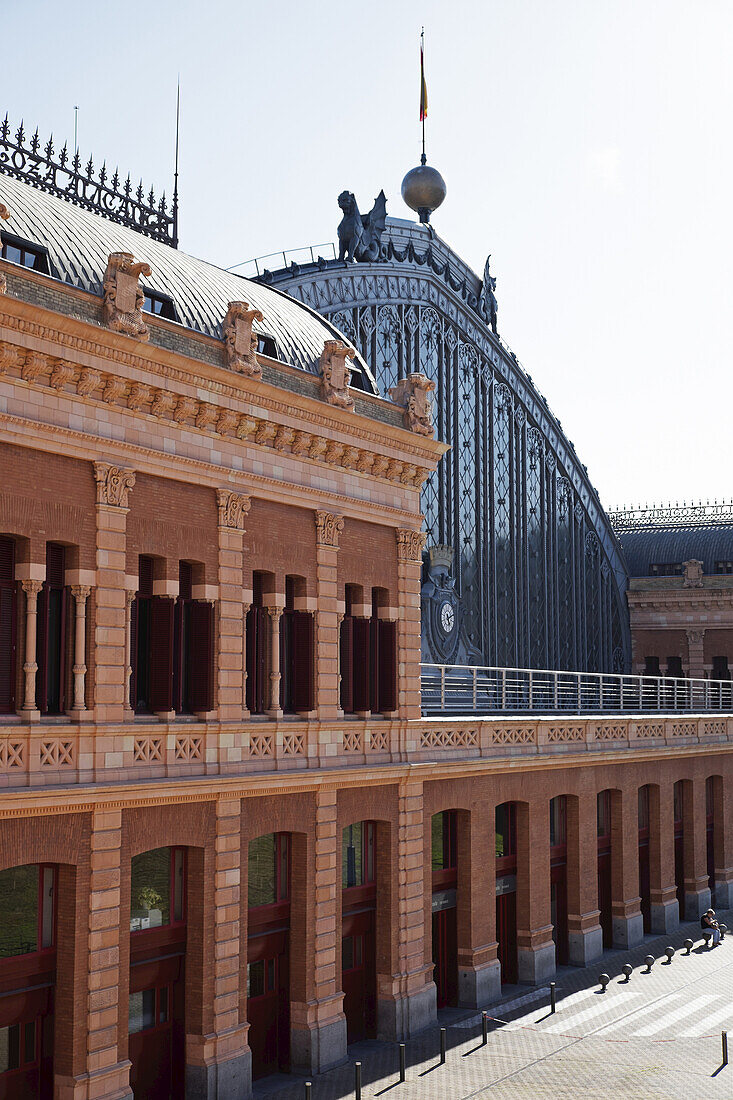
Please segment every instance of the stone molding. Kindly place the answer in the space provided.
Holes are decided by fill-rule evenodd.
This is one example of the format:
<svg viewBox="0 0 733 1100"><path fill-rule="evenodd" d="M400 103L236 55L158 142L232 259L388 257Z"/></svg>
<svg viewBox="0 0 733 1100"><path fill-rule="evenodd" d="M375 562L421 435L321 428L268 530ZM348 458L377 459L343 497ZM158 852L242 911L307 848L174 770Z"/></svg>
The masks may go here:
<svg viewBox="0 0 733 1100"><path fill-rule="evenodd" d="M149 331L143 316L144 293L139 281L139 275L151 276L152 270L146 262L135 262L133 254L125 252L117 252L109 254L103 282L104 299L103 304L104 321L111 330L144 340L149 340Z"/></svg>
<svg viewBox="0 0 733 1100"><path fill-rule="evenodd" d="M96 503L125 509L129 508L129 490L135 485L135 472L103 462L93 462L94 472L97 488Z"/></svg>
<svg viewBox="0 0 733 1100"><path fill-rule="evenodd" d="M422 562L422 552L426 541L426 537L425 533L406 529L396 529L396 535L398 555L398 560L405 562Z"/></svg>
<svg viewBox="0 0 733 1100"><path fill-rule="evenodd" d="M338 549L339 545L339 535L344 527L344 520L342 516L324 511L316 511L314 515L316 530L316 546L325 546Z"/></svg>
<svg viewBox="0 0 733 1100"><path fill-rule="evenodd" d="M13 345L0 344L0 375L17 368L22 357L21 378L30 384L53 387L60 395L77 395L134 412L148 415L226 438L238 439L284 453L290 453L329 465L369 474L385 481L419 489L430 474L428 467L389 458L366 447L339 443L328 434L319 435L319 429L328 432L329 426L343 432L344 425L328 421L316 423L310 432L279 423L270 416L243 414L234 409L121 378L116 375L87 367L80 368L54 357L34 352L26 353ZM363 433L364 440L378 447L388 442L374 433ZM293 408L273 401L272 410L292 416ZM66 368L62 383L59 372L62 365ZM425 460L433 463L435 458L425 454ZM59 384L51 386L52 375Z"/></svg>
<svg viewBox="0 0 733 1100"><path fill-rule="evenodd" d="M351 371L346 361L355 357L355 350L339 340L326 340L324 345L319 364L322 393L328 404L347 410L354 410L354 401L347 391L351 381Z"/></svg>
<svg viewBox="0 0 733 1100"><path fill-rule="evenodd" d="M242 301L228 302L228 309L222 325L222 330L228 366L232 369L250 378L261 379L262 370L257 357L258 336L253 329L253 322L262 323L263 315L259 309L251 308L249 303Z"/></svg>
<svg viewBox="0 0 733 1100"><path fill-rule="evenodd" d="M217 489L216 493L218 512L218 526L243 531L245 527L245 522L251 506L251 498L247 495L224 489Z"/></svg>

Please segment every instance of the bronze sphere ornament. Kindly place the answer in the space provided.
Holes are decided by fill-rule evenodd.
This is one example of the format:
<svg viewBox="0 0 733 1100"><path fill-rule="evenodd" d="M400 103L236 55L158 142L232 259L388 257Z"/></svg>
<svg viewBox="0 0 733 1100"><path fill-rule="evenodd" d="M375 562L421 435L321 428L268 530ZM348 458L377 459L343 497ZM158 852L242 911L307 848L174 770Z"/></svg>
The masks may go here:
<svg viewBox="0 0 733 1100"><path fill-rule="evenodd" d="M447 193L446 185L440 172L426 163L423 154L422 163L408 172L403 179L401 187L402 198L408 207L417 212L422 223L428 223L431 215L443 202Z"/></svg>

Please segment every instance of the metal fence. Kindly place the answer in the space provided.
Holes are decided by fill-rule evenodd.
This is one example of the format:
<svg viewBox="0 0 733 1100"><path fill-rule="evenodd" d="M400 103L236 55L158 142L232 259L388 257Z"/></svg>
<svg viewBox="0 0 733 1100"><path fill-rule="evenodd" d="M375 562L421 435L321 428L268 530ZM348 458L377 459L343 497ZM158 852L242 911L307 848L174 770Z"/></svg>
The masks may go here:
<svg viewBox="0 0 733 1100"><path fill-rule="evenodd" d="M622 713L729 712L732 706L732 686L730 681L717 680L468 666L422 664L421 670L422 710L424 715L479 715L495 713Z"/></svg>

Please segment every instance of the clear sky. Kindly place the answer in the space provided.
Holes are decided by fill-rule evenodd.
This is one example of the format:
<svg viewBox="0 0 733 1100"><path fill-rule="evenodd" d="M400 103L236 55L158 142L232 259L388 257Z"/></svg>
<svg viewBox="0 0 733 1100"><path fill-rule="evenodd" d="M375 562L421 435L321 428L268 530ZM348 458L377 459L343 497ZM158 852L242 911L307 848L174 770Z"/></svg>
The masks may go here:
<svg viewBox="0 0 733 1100"><path fill-rule="evenodd" d="M419 160L419 29L425 24L429 159L445 176L449 197L434 218L436 231L480 274L488 251L498 280L499 329L557 413L607 507L641 501L733 497L731 339L733 216L733 3L729 0L441 0L372 0L368 3L327 0L127 0L120 4L49 0L3 0L3 101L11 117L73 142L74 105L79 104L79 149L162 188L172 180L176 78L181 74L181 248L225 266L271 251L335 239L340 190L353 190L364 209L383 186L391 215L410 216L400 197L400 179Z"/></svg>

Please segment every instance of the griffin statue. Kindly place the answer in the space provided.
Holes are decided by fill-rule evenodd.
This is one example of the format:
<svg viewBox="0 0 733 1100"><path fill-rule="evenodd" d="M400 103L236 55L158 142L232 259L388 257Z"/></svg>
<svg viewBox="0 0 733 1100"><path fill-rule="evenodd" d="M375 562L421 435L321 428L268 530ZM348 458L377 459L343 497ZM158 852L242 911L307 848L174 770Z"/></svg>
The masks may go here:
<svg viewBox="0 0 733 1100"><path fill-rule="evenodd" d="M339 250L339 260L349 259L353 261L371 262L377 259L379 254L381 237L385 227L386 215L386 197L382 189L376 199L372 210L367 214L361 216L353 193L345 191L338 196L338 203L344 214L343 218L338 228Z"/></svg>

